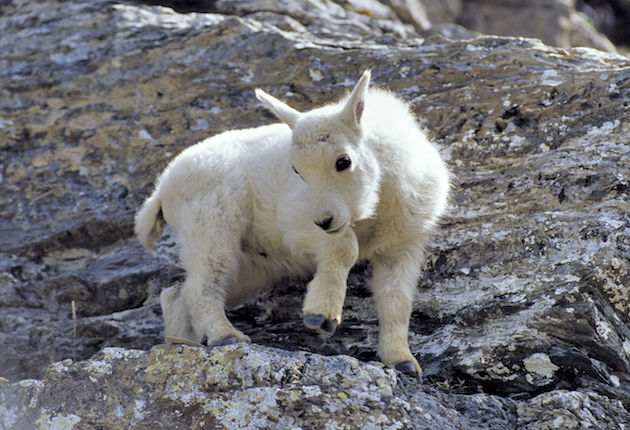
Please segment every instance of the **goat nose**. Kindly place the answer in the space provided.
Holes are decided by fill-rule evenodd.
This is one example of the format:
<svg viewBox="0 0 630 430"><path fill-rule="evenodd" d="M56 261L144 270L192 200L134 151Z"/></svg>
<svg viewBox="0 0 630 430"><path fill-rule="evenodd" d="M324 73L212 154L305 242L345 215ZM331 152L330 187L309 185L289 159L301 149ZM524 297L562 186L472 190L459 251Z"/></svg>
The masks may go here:
<svg viewBox="0 0 630 430"><path fill-rule="evenodd" d="M330 228L332 221L333 218L331 216L320 221L314 221L314 223L325 231L326 231Z"/></svg>

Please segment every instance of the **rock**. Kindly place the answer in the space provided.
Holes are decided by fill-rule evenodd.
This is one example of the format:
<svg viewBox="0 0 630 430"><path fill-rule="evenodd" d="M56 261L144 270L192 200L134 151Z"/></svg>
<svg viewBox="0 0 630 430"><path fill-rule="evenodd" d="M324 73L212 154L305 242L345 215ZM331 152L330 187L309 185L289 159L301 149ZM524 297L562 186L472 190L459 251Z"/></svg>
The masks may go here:
<svg viewBox="0 0 630 430"><path fill-rule="evenodd" d="M591 47L610 52L616 52L616 48L608 39L589 24L585 16L578 12L575 2L571 0L529 0L525 1L513 0L498 3L491 0L465 0L458 22L470 30L488 34L506 36L520 36L537 38L550 45L567 48L581 46Z"/></svg>
<svg viewBox="0 0 630 430"><path fill-rule="evenodd" d="M428 30L437 25L444 24L453 24L459 21L465 0L385 0L382 2L389 6L403 22L413 25L420 30Z"/></svg>
<svg viewBox="0 0 630 430"><path fill-rule="evenodd" d="M350 26L361 34L372 34L376 32L394 33L400 37L414 37L414 27L422 37L439 34L449 38L466 39L477 37L481 34L538 38L547 44L560 47L590 47L613 53L618 52L606 35L614 36L620 45L625 45L627 5L614 4L619 17L609 17L613 12L609 3L598 1L594 8L584 3L570 0L512 0L498 3L490 0L340 0L321 2L305 2L306 7L299 6L294 2L283 2L260 0L246 3L230 0L203 1L155 0L142 0L143 3L165 5L181 12L216 12L234 14L241 16L265 15L265 21L272 22L281 28L294 26L295 22L305 23L309 30L316 33L322 29L325 34L335 33L339 27ZM290 24L277 22L278 14L292 18ZM372 17L372 28L368 29L366 17ZM578 5L586 13L577 10Z"/></svg>
<svg viewBox="0 0 630 430"><path fill-rule="evenodd" d="M629 421L627 399L630 394L630 260L629 145L630 64L627 58L590 49L555 49L532 39L485 37L456 41L437 36L422 40L399 21L386 17L375 18L318 2L275 2L275 10L257 11L250 2L215 2L216 13L179 14L167 8L126 3L45 0L41 2L3 2L0 17L0 368L2 394L0 420L7 429L23 429L26 422L48 425L169 428L214 423L228 426L245 412L260 429L273 423L308 428L341 424L345 413L362 426L465 428L616 428ZM452 205L429 251L412 317L410 343L425 371L425 387L375 363L377 321L367 285L369 266L357 266L351 273L343 323L333 337L319 337L303 327L300 309L305 283L285 280L274 290L230 312L230 319L255 343L215 349L161 346L163 325L157 296L162 289L182 280L174 237L169 232L159 241L156 255L146 254L132 234L133 215L149 192L159 171L181 150L219 131L276 121L253 97L257 86L303 110L343 95L366 68L371 68L376 85L386 86L410 102L453 170ZM237 356L226 366L218 360L224 355Z"/></svg>
<svg viewBox="0 0 630 430"><path fill-rule="evenodd" d="M415 385L409 379L402 385L393 370L384 368L378 363L362 363L348 356L327 357L303 352L293 352L242 344L210 349L171 345L155 347L148 352L107 347L91 360L75 363L68 359L50 367L42 381L26 380L18 384L0 386L1 412L8 428L28 428L34 423L40 428L149 428L153 429L192 428L283 429L310 428L401 428L480 429L518 428L527 429L558 428L621 428L630 418L620 401L613 402L591 391L559 391L543 394L529 401L517 401L484 394L448 396L433 389Z"/></svg>

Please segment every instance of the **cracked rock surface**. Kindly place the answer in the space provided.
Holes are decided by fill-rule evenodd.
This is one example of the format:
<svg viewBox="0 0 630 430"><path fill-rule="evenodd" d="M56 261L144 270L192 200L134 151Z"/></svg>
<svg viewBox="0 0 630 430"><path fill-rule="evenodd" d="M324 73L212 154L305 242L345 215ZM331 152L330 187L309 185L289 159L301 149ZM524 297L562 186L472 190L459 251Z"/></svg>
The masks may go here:
<svg viewBox="0 0 630 430"><path fill-rule="evenodd" d="M585 48L556 49L531 39L486 36L457 40L436 36L425 39L393 16L375 17L354 13L326 1L273 2L273 8L240 1L216 1L211 13L179 14L168 8L130 3L43 0L0 4L0 377L0 427L8 428L207 428L472 428L503 429L584 428L619 429L630 422L630 141L630 62L625 57ZM183 149L218 132L276 121L253 97L257 86L303 111L343 96L365 69L371 69L375 85L386 87L406 99L440 149L453 174L451 202L427 258L412 316L409 344L424 370L424 386L376 362L378 324L367 284L370 266L358 266L351 272L343 320L333 337L322 337L303 327L300 309L306 284L284 280L272 291L229 312L236 327L251 337L253 345L232 345L214 349L163 345L163 324L158 298L160 290L183 280L174 236L167 230L154 255L147 254L133 236L133 217L162 168Z"/></svg>

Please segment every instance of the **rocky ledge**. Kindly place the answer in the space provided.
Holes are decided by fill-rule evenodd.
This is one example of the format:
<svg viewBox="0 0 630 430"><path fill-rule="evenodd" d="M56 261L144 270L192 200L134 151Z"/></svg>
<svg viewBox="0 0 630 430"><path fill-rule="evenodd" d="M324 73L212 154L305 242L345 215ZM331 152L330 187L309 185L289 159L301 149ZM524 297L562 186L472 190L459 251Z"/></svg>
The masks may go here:
<svg viewBox="0 0 630 430"><path fill-rule="evenodd" d="M199 348L169 345L154 347L148 352L118 348L105 348L90 360L74 363L70 359L50 366L44 380L26 380L3 389L0 398L4 407L0 409L6 428L74 429L172 429L176 428L259 429L400 429L404 428L473 429L623 428L630 417L621 400L613 400L592 390L554 390L525 401L484 394L448 394L419 385L413 380L377 363L365 363L344 355L330 357L304 352L295 352L253 345L233 345L210 350Z"/></svg>
<svg viewBox="0 0 630 430"><path fill-rule="evenodd" d="M67 2L43 0L0 4L0 275L0 421L6 429L41 428L249 428L567 428L621 429L629 424L630 372L630 146L629 142L630 64L627 58L586 48L551 48L533 39L485 37L454 40L438 36L423 38L396 18L354 13L329 2L212 2L212 13L179 14L168 8L104 0ZM423 386L375 362L377 322L366 283L370 267L355 267L350 277L344 320L334 337L322 338L303 328L299 311L305 284L282 281L274 291L231 311L230 317L255 343L212 349L162 345L162 322L157 298L162 288L181 281L173 235L164 235L154 256L145 253L132 235L133 214L152 189L156 174L182 149L220 131L275 121L256 101L252 91L259 86L301 110L330 101L351 88L362 70L372 68L375 84L391 89L409 101L453 170L452 202L428 256L414 306L410 343L426 374Z"/></svg>

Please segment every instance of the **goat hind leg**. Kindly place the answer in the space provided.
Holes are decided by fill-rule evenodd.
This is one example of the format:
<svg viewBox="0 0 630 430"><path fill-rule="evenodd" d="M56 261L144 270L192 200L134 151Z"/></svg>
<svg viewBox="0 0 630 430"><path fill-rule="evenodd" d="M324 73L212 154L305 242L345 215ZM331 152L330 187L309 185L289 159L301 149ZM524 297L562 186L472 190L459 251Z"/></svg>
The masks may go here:
<svg viewBox="0 0 630 430"><path fill-rule="evenodd" d="M193 329L190 313L184 299L181 294L181 285L176 285L167 288L162 291L160 297L162 311L165 324L165 337L167 342L176 343L183 343L200 344L202 336L198 336Z"/></svg>
<svg viewBox="0 0 630 430"><path fill-rule="evenodd" d="M225 298L226 294L224 286L216 284L212 279L208 277L201 279L194 277L190 277L186 280L185 289L182 293L191 317L191 324L198 337L207 336L208 341L208 345L218 346L240 342L250 342L250 338L234 327L227 317L225 310Z"/></svg>
<svg viewBox="0 0 630 430"><path fill-rule="evenodd" d="M216 220L212 218L213 212L199 214L208 218L203 222L199 222L198 217L189 223L181 241L181 260L186 272L186 280L181 289L181 294L190 315L191 325L198 339L207 336L209 345L221 345L239 342L250 342L249 337L234 328L225 313L226 301L235 285L240 267L240 233L227 228L231 225L220 218ZM220 224L225 228L210 229L205 226Z"/></svg>

